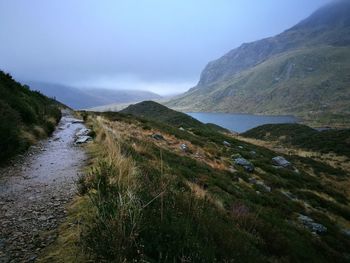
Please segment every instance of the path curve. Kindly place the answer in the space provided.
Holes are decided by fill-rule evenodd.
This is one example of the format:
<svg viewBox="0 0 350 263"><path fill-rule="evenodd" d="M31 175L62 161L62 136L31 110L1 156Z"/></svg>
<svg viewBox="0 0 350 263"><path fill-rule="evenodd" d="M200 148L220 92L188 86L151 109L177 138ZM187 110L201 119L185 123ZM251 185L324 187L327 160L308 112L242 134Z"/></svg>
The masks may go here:
<svg viewBox="0 0 350 263"><path fill-rule="evenodd" d="M74 118L66 110L56 130L50 138L42 141L35 146L31 147L24 157L20 158L14 165L0 170L0 262L34 262L41 249L54 241L57 235L55 231L57 227L65 218L65 206L72 198L76 192L75 182L86 159L86 155L83 148L74 145L74 140L77 132L85 126L82 122Z"/></svg>

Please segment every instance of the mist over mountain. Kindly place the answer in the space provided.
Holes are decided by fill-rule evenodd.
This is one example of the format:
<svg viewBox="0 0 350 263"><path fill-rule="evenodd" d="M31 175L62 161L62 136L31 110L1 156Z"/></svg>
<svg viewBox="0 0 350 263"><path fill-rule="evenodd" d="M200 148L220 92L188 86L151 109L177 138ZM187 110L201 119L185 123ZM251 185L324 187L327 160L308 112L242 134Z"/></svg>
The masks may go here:
<svg viewBox="0 0 350 263"><path fill-rule="evenodd" d="M109 89L91 88L87 88L81 89L58 84L47 83L37 82L27 82L32 90L37 90L49 97L53 97L70 107L77 109L83 109L115 103L124 103L161 98L161 96L157 94L151 92L140 90L115 90Z"/></svg>
<svg viewBox="0 0 350 263"><path fill-rule="evenodd" d="M346 115L350 113L348 102L350 98L349 76L350 62L350 1L335 1L319 9L310 16L293 27L276 36L249 43L245 43L216 60L209 63L202 72L198 85L186 93L167 103L168 106L185 111L243 112L248 113L275 114L292 114L305 117L311 115L321 119L327 115Z"/></svg>

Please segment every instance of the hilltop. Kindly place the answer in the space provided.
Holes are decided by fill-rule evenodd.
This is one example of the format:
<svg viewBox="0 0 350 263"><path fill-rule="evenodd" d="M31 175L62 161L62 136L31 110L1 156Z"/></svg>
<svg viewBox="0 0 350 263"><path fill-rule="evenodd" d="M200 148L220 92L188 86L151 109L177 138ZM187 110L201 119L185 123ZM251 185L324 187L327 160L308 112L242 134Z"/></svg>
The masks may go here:
<svg viewBox="0 0 350 263"><path fill-rule="evenodd" d="M229 131L221 127L214 124L204 124L192 117L184 113L173 110L156 102L152 101L144 101L142 102L128 106L128 107L120 111L120 113L129 114L143 118L149 119L155 121L164 123L175 126L179 128L190 128L219 130L222 131L229 132Z"/></svg>
<svg viewBox="0 0 350 263"><path fill-rule="evenodd" d="M336 1L322 8L295 26L276 36L250 43L244 44L216 60L209 63L202 72L198 85L182 95L166 103L169 107L184 111L232 112L263 114L291 114L303 117L307 122L315 125L322 124L340 125L349 126L350 112L349 104L350 98L349 78L350 62L350 1Z"/></svg>

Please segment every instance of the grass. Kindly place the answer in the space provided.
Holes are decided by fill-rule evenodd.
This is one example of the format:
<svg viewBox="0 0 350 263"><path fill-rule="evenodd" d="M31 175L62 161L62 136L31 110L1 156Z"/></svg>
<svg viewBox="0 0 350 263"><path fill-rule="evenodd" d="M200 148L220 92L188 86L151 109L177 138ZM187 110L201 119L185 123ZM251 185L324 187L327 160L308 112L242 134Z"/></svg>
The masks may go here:
<svg viewBox="0 0 350 263"><path fill-rule="evenodd" d="M79 182L93 209L92 221L87 220L81 227L81 245L91 260L97 261L120 262L137 261L152 262L232 262L300 262L307 261L328 262L332 259L343 263L348 260L346 247L350 245L350 240L341 234L342 222L349 222L347 206L349 202L349 198L340 181L348 181L348 175L329 166L299 156L285 156L299 169L298 173L292 170L274 168L271 163L271 158L277 154L265 148L238 141L232 137L216 131L189 127L182 131L175 126L153 120L117 113L82 113L96 134L95 146L98 150L90 173ZM328 228L328 233L315 237L298 223L297 217L299 213L308 215ZM256 170L252 175L237 166L234 172L229 170L231 155L239 154L248 159L255 165ZM273 189L269 192L251 182L252 178L262 181ZM151 138L152 133L161 133L167 141L157 141ZM183 152L178 148L179 143L186 143L191 149L187 152ZM287 188L297 199L291 200L281 192ZM224 147L223 140L230 142L232 147ZM343 219L334 222L334 217ZM340 175L334 176L336 170Z"/></svg>
<svg viewBox="0 0 350 263"><path fill-rule="evenodd" d="M10 75L0 71L0 149L0 165L4 165L11 158L17 154L24 151L38 139L42 138L53 132L55 126L61 117L61 113L59 107L59 103L46 97L38 92L30 91L28 87L24 86L12 79Z"/></svg>
<svg viewBox="0 0 350 263"><path fill-rule="evenodd" d="M291 146L322 153L334 153L345 156L350 157L350 129L344 130L330 130L318 131L304 125L296 124L267 124L252 129L242 134L242 136L257 139L271 141L278 141L287 146Z"/></svg>

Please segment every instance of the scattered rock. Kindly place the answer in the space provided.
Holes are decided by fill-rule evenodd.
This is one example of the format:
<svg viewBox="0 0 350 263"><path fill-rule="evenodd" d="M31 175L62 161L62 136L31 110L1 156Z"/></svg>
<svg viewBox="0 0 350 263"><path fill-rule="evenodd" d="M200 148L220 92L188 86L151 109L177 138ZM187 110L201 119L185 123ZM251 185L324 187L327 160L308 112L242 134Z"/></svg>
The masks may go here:
<svg viewBox="0 0 350 263"><path fill-rule="evenodd" d="M266 192L271 192L271 187L267 186L263 181L255 179L256 178L250 178L249 180L249 184L250 183L254 185L257 185L258 186Z"/></svg>
<svg viewBox="0 0 350 263"><path fill-rule="evenodd" d="M92 130L85 128L83 128L79 130L76 134L76 136L80 137L81 136L88 136L88 135L91 131Z"/></svg>
<svg viewBox="0 0 350 263"><path fill-rule="evenodd" d="M238 153L236 154L231 155L232 160L233 159L242 158L242 156Z"/></svg>
<svg viewBox="0 0 350 263"><path fill-rule="evenodd" d="M83 123L85 122L82 120L74 119L72 122L72 124L76 124Z"/></svg>
<svg viewBox="0 0 350 263"><path fill-rule="evenodd" d="M264 189L266 192L271 192L271 187L267 186L263 181L257 181L256 184L257 185Z"/></svg>
<svg viewBox="0 0 350 263"><path fill-rule="evenodd" d="M185 152L188 152L189 150L188 146L185 144L181 144L180 147L181 150Z"/></svg>
<svg viewBox="0 0 350 263"><path fill-rule="evenodd" d="M223 145L228 147L232 146L231 145L229 142L225 141L223 141Z"/></svg>
<svg viewBox="0 0 350 263"><path fill-rule="evenodd" d="M277 157L272 158L272 163L276 166L285 168L290 167L291 167L291 163L285 159L285 158L281 156L277 156Z"/></svg>
<svg viewBox="0 0 350 263"><path fill-rule="evenodd" d="M241 157L242 158L236 158L234 161L236 165L240 165L241 166L248 172L253 172L254 170L254 165L252 163L245 159Z"/></svg>
<svg viewBox="0 0 350 263"><path fill-rule="evenodd" d="M237 147L240 149L244 149L244 147L240 145L240 146Z"/></svg>
<svg viewBox="0 0 350 263"><path fill-rule="evenodd" d="M160 134L152 134L152 136L151 137L156 140L165 140L163 136Z"/></svg>
<svg viewBox="0 0 350 263"><path fill-rule="evenodd" d="M184 131L186 130L182 127L180 127L179 130Z"/></svg>
<svg viewBox="0 0 350 263"><path fill-rule="evenodd" d="M281 193L287 197L291 200L296 201L294 200L298 200L296 196L295 196L291 193L288 191L281 190Z"/></svg>
<svg viewBox="0 0 350 263"><path fill-rule="evenodd" d="M257 153L254 151L250 151L250 155L255 156L256 156Z"/></svg>
<svg viewBox="0 0 350 263"><path fill-rule="evenodd" d="M298 219L301 223L311 231L316 234L322 234L326 232L327 232L327 228L321 224L317 223L315 223L313 219L305 215L299 214Z"/></svg>
<svg viewBox="0 0 350 263"><path fill-rule="evenodd" d="M343 229L342 232L343 234L349 237L350 237L350 229Z"/></svg>
<svg viewBox="0 0 350 263"><path fill-rule="evenodd" d="M75 144L81 144L86 143L92 140L92 137L88 136L80 136L76 139Z"/></svg>

